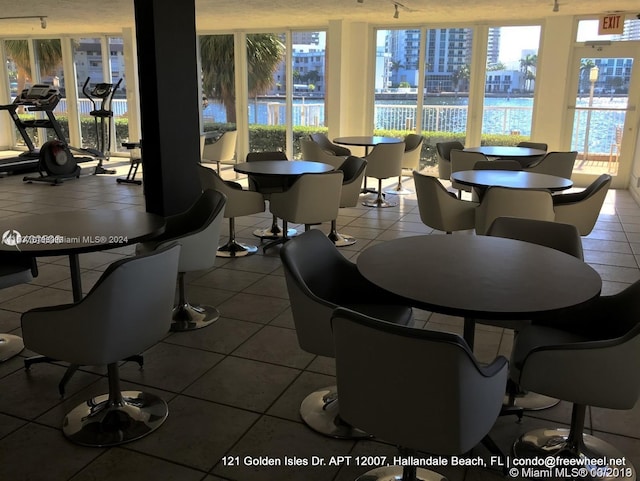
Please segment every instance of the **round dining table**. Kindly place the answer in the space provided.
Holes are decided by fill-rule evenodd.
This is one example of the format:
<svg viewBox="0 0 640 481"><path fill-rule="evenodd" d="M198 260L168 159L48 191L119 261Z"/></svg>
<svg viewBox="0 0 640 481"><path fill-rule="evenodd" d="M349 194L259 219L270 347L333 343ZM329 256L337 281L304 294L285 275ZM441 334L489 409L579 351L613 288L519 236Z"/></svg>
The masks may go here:
<svg viewBox="0 0 640 481"><path fill-rule="evenodd" d="M244 162L233 165L236 172L251 175L276 176L282 177L295 176L310 173L324 173L334 170L334 167L328 164L317 162L301 160L295 160L291 161L272 161Z"/></svg>
<svg viewBox="0 0 640 481"><path fill-rule="evenodd" d="M82 293L79 254L116 248L148 240L162 233L165 227L165 219L161 216L140 211L97 209L93 210L82 210L33 214L8 218L0 220L0 231L2 235L1 252L20 252L29 254L35 257L67 255L69 259L73 297L75 302L82 300Z"/></svg>
<svg viewBox="0 0 640 481"><path fill-rule="evenodd" d="M392 144L404 142L404 139L395 137L377 136L347 136L345 137L340 137L333 139L336 144L352 146L360 146L365 148L365 156L369 154L370 147L374 147L379 144ZM361 193L377 193L377 189L369 188L367 186L367 179L365 173L364 184Z"/></svg>
<svg viewBox="0 0 640 481"><path fill-rule="evenodd" d="M379 144L386 144L399 143L404 141L404 139L394 137L378 136L348 136L344 137L340 137L333 139L336 144L352 146L360 146L365 147L365 155L368 155L370 146L371 148Z"/></svg>
<svg viewBox="0 0 640 481"><path fill-rule="evenodd" d="M268 177L280 177L282 184L282 191L286 190L291 183L291 179L303 174L316 173L316 174L329 172L336 169L331 165L319 162L301 160L283 161L264 161L235 163L234 171L248 175L252 175ZM274 215L271 227L256 230L252 233L257 237L264 238L277 239L267 244L263 248L265 251L277 244L284 241L285 237L283 232L277 223L277 219ZM292 238L296 233L296 229L288 229L287 236Z"/></svg>
<svg viewBox="0 0 640 481"><path fill-rule="evenodd" d="M546 151L543 150L525 147L509 146L481 146L477 147L468 147L463 149L463 151L470 152L476 152L481 153L489 157L511 158L532 157L538 157L546 154Z"/></svg>
<svg viewBox="0 0 640 481"><path fill-rule="evenodd" d="M545 316L587 302L600 294L602 283L599 273L581 260L557 250L527 242L497 237L466 235L423 235L402 238L380 243L364 250L357 258L357 268L363 276L376 285L405 298L416 307L429 311L464 317L464 338L473 347L475 319L523 320Z"/></svg>
<svg viewBox="0 0 640 481"><path fill-rule="evenodd" d="M488 170L471 170L455 172L451 174L451 180L481 190L494 186L521 189L543 189L551 191L560 191L568 189L572 187L573 183L570 179L551 175L524 171L517 171L495 170L490 169Z"/></svg>

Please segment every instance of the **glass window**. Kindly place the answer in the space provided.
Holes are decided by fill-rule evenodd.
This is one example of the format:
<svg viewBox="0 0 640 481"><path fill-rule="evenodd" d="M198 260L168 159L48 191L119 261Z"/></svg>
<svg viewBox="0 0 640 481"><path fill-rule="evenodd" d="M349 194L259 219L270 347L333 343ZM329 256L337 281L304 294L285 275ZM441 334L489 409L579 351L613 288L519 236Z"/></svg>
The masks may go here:
<svg viewBox="0 0 640 481"><path fill-rule="evenodd" d="M286 58L285 35L278 33L247 34L247 56L249 76L248 87L249 109L249 151L272 151L277 150L286 151L286 101L283 95L287 91L286 72L285 62ZM297 84L303 74L298 69L298 74L293 77L294 86L299 85L302 90L304 84ZM284 80L276 83L277 76Z"/></svg>
<svg viewBox="0 0 640 481"><path fill-rule="evenodd" d="M487 70L483 108L482 144L516 145L519 141L530 139L533 110L533 105L540 34L540 26L513 26L511 27L494 27L489 29L486 64Z"/></svg>
<svg viewBox="0 0 640 481"><path fill-rule="evenodd" d="M310 133L319 132L328 133L325 124L325 92L326 83L325 74L326 70L325 61L326 33L322 31L301 31L292 33L293 52L291 58L291 62L294 81L292 112L293 123L294 157L300 157L300 138L307 137ZM277 78L284 77L284 71Z"/></svg>
<svg viewBox="0 0 640 481"><path fill-rule="evenodd" d="M624 20L623 33L619 35L598 35L599 20L583 20L579 21L578 26L577 36L576 40L579 42L602 40L621 41L636 41L640 40L640 19L634 18L628 18Z"/></svg>

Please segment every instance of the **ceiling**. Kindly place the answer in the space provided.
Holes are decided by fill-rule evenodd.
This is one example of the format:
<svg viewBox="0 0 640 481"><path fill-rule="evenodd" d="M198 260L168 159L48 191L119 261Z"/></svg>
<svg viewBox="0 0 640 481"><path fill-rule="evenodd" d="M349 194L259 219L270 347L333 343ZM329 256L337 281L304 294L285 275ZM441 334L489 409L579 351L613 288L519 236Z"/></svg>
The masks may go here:
<svg viewBox="0 0 640 481"><path fill-rule="evenodd" d="M517 0L517 7L508 0L363 0L361 4L356 0L318 0L314 1L290 0L196 0L197 31L221 31L283 27L324 27L330 19L390 26L420 25L439 23L457 24L470 22L523 21L558 15L590 15L619 11L636 14L640 12L639 0L559 0L559 13L552 12L554 0ZM72 34L120 33L123 27L133 27L133 0L5 0L0 0L1 16L5 17L30 15L47 16L47 29L42 31L39 19L0 20L0 37L15 36L46 36ZM393 19L395 2L399 5L399 19ZM173 0L177 6L185 0Z"/></svg>

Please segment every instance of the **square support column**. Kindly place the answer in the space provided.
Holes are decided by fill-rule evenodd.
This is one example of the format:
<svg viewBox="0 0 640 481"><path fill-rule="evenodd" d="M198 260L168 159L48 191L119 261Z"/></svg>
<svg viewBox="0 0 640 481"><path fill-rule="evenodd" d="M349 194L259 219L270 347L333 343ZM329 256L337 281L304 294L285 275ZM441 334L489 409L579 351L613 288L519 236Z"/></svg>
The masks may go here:
<svg viewBox="0 0 640 481"><path fill-rule="evenodd" d="M134 0L140 97L144 179L146 206L146 211L165 216L183 212L199 197L201 190L196 167L200 159L198 78L194 0L176 2L172 0Z"/></svg>

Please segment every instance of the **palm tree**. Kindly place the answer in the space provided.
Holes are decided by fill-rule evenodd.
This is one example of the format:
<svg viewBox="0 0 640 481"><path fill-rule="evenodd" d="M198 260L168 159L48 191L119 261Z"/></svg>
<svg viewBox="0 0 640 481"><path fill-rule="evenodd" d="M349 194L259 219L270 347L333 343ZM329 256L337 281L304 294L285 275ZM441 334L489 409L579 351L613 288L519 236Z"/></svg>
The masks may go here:
<svg viewBox="0 0 640 481"><path fill-rule="evenodd" d="M35 39L33 41L41 76L51 75L59 68L62 62L62 52L60 39ZM18 92L21 92L25 87L27 80L31 81L32 76L29 49L27 40L5 40L5 47L8 55L15 64L17 69L17 74Z"/></svg>
<svg viewBox="0 0 640 481"><path fill-rule="evenodd" d="M461 81L467 81L470 77L470 69L468 64L464 64L456 69L451 75L451 79L456 95L458 93Z"/></svg>
<svg viewBox="0 0 640 481"><path fill-rule="evenodd" d="M200 48L203 70L203 88L206 95L218 100L224 105L227 117L227 122L236 123L235 101L236 97L235 84L234 35L212 35L200 37ZM252 34L247 36L248 85L249 97L264 93L274 83L273 75L284 56L284 46L278 36L271 34Z"/></svg>
<svg viewBox="0 0 640 481"><path fill-rule="evenodd" d="M531 91L532 81L535 80L535 72L537 64L537 54L529 54L520 60L520 68L523 75L522 77L524 85L523 86L525 91Z"/></svg>

